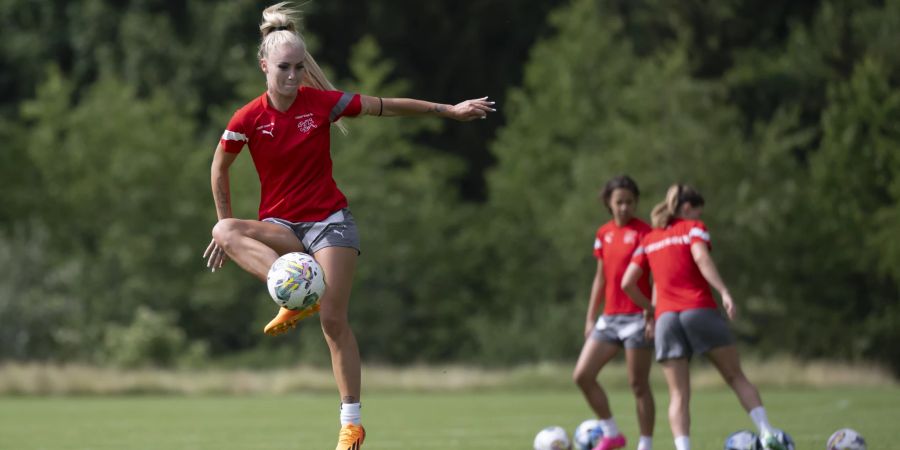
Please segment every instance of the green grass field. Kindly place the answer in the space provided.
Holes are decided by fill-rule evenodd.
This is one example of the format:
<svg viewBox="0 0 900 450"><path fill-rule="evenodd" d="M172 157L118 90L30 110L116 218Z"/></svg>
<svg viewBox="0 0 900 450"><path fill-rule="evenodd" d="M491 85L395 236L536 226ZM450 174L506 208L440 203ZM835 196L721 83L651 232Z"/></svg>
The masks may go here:
<svg viewBox="0 0 900 450"><path fill-rule="evenodd" d="M336 395L315 394L285 396L230 396L10 397L0 398L0 450L103 449L237 450L332 449L336 439L338 403ZM591 413L575 390L569 391L490 391L459 393L373 393L364 398L363 418L369 432L365 450L424 449L530 450L534 434L544 426L558 424L570 431ZM825 440L834 429L847 426L857 429L867 438L870 450L891 449L899 445L900 390L892 388L869 388L863 389L767 390L763 393L773 424L784 428L794 436L798 449L823 449ZM692 443L695 450L719 450L729 432L753 426L729 390L708 389L696 392L692 402L693 422ZM610 394L619 425L630 439L636 434L632 399L627 391L615 391ZM656 450L673 448L666 415L667 398L664 391L657 391L657 415Z"/></svg>

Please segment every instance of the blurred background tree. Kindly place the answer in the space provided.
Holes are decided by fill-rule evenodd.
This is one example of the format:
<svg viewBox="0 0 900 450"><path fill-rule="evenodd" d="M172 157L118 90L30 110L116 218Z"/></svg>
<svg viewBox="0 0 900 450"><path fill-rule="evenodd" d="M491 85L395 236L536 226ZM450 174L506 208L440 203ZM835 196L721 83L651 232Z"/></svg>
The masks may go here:
<svg viewBox="0 0 900 450"><path fill-rule="evenodd" d="M704 1L614 0L437 2L332 0L305 3L305 34L312 52L341 89L383 96L408 96L448 102L489 94L500 110L489 120L463 124L426 119L349 119L350 135L334 134L335 174L360 224L363 246L351 314L365 360L389 363L448 362L506 365L539 360L574 360L594 265L589 251L596 226L609 219L596 194L609 176L628 172L641 183L643 216L676 180L696 185L707 197L707 215L716 258L745 312L735 327L741 339L762 353L882 363L900 374L900 252L900 120L900 1L777 1L762 7L749 0ZM232 264L210 275L200 258L215 219L207 171L217 139L232 112L265 89L255 60L260 12L267 2L58 1L0 0L0 140L0 359L78 361L117 365L258 364L326 363L327 355L315 320L283 338L265 340L259 330L275 309L261 285ZM240 156L233 171L236 215L254 218L260 188L248 156Z"/></svg>

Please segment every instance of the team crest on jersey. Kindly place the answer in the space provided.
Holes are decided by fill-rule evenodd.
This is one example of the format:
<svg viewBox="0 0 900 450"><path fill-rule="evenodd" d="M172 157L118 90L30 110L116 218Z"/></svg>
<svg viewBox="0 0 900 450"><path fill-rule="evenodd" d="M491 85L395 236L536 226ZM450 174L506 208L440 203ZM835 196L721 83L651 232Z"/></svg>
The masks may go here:
<svg viewBox="0 0 900 450"><path fill-rule="evenodd" d="M308 133L312 130L318 127L315 121L312 113L308 113L294 117L299 120L297 126L298 130L303 133Z"/></svg>
<svg viewBox="0 0 900 450"><path fill-rule="evenodd" d="M623 239L625 244L630 244L634 243L637 235L637 232L633 231L629 231L627 232L626 232Z"/></svg>

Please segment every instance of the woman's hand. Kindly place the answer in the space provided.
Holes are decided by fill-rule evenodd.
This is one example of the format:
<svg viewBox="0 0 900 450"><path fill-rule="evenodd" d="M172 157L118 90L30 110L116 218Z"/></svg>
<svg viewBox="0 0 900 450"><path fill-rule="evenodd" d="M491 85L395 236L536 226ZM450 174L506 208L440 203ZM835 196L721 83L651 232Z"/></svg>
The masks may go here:
<svg viewBox="0 0 900 450"><path fill-rule="evenodd" d="M585 324L584 337L587 338L590 336L593 330L595 325L589 320L587 320Z"/></svg>
<svg viewBox="0 0 900 450"><path fill-rule="evenodd" d="M647 339L653 341L655 334L655 320L652 316L645 319L645 328L644 332Z"/></svg>
<svg viewBox="0 0 900 450"><path fill-rule="evenodd" d="M447 117L460 121L470 121L476 119L485 119L490 112L494 112L497 110L492 107L496 102L488 101L488 96L483 98L467 100L450 107L447 113Z"/></svg>
<svg viewBox="0 0 900 450"><path fill-rule="evenodd" d="M723 306L725 310L727 317L732 321L736 319L737 315L737 309L728 291L724 291L726 292L721 293Z"/></svg>
<svg viewBox="0 0 900 450"><path fill-rule="evenodd" d="M224 251L213 239L211 241L203 255L203 259L207 259L207 266L213 273L217 268L221 268L228 258L227 254Z"/></svg>

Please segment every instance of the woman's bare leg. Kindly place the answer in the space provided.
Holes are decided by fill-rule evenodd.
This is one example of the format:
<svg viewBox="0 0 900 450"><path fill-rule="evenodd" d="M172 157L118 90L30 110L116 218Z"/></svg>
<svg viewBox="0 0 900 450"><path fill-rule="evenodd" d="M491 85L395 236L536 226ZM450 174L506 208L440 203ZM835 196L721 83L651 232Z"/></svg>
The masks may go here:
<svg viewBox="0 0 900 450"><path fill-rule="evenodd" d="M655 404L653 395L649 380L649 374L652 361L653 352L653 348L636 348L634 349L626 349L626 361L630 386L635 396L639 429L641 436L653 436L655 417Z"/></svg>
<svg viewBox="0 0 900 450"><path fill-rule="evenodd" d="M573 380L581 390L587 402L599 419L608 419L612 416L607 395L597 380L600 370L618 353L619 347L612 343L598 340L589 337L585 342L573 373Z"/></svg>
<svg viewBox="0 0 900 450"><path fill-rule="evenodd" d="M707 352L707 358L711 360L722 376L726 383L730 386L737 396L743 408L748 412L757 407L763 405L758 390L747 378L742 370L736 345L729 345L715 348Z"/></svg>
<svg viewBox="0 0 900 450"><path fill-rule="evenodd" d="M331 354L333 371L343 403L359 403L361 392L360 358L357 342L348 321L349 302L354 272L358 256L357 249L342 247L327 247L316 252L314 256L324 272L326 283L326 290L321 302L320 317L322 329Z"/></svg>
<svg viewBox="0 0 900 450"><path fill-rule="evenodd" d="M689 436L690 428L690 413L689 409L690 395L690 384L689 363L686 358L665 360L661 363L668 386L670 399L668 411L670 426L673 436L677 438L681 436Z"/></svg>

